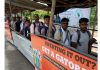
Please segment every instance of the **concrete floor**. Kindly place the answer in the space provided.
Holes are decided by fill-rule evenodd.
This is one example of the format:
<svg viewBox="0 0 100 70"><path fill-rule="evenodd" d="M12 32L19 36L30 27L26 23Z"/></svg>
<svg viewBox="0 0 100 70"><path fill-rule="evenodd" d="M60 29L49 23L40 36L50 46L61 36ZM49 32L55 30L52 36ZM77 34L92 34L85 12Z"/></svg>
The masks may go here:
<svg viewBox="0 0 100 70"><path fill-rule="evenodd" d="M8 42L6 40L5 45L5 70L35 70L32 64L19 52L15 47L16 46L14 46Z"/></svg>

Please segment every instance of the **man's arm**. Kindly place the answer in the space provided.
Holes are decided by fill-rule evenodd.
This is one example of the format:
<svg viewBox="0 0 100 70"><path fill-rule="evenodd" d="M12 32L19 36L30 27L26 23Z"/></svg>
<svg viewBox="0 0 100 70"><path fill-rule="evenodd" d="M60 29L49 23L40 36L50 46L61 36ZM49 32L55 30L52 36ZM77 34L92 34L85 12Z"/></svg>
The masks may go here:
<svg viewBox="0 0 100 70"><path fill-rule="evenodd" d="M75 33L73 33L71 40L71 47L76 48L77 48L77 43L78 35L76 31Z"/></svg>
<svg viewBox="0 0 100 70"><path fill-rule="evenodd" d="M77 43L75 42L71 42L71 47L76 48L77 48Z"/></svg>
<svg viewBox="0 0 100 70"><path fill-rule="evenodd" d="M57 29L54 35L54 39L58 41L61 41L61 37L59 29L58 31Z"/></svg>
<svg viewBox="0 0 100 70"><path fill-rule="evenodd" d="M97 40L95 38L91 38L89 41L88 46L88 53L91 53L92 44L95 43L96 43Z"/></svg>

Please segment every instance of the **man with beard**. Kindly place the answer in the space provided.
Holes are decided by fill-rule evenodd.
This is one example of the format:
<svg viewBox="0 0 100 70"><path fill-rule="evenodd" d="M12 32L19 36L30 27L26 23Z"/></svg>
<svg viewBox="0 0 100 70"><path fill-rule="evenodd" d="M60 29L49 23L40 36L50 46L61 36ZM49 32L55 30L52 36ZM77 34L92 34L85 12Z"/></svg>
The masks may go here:
<svg viewBox="0 0 100 70"><path fill-rule="evenodd" d="M87 28L88 24L86 24L90 21L86 18L82 18L79 20L79 24L80 30L78 30L74 33L73 34L71 40L71 46L78 49L80 51L86 53L90 53L91 48L90 47L96 40L93 38L92 38L91 34L88 30Z"/></svg>

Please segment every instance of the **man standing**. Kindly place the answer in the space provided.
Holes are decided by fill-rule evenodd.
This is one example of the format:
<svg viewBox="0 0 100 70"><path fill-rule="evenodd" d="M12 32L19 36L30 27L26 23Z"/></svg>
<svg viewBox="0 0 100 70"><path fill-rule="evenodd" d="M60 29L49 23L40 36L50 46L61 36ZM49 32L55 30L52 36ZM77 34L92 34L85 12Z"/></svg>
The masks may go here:
<svg viewBox="0 0 100 70"><path fill-rule="evenodd" d="M19 34L22 34L23 36L23 30L25 22L27 19L26 17L22 16L22 20L20 24L20 30Z"/></svg>
<svg viewBox="0 0 100 70"><path fill-rule="evenodd" d="M35 21L31 24L30 29L30 33L35 34L40 34L39 27L43 25L43 23L39 21L39 17L38 14L35 14Z"/></svg>
<svg viewBox="0 0 100 70"><path fill-rule="evenodd" d="M88 24L86 24L90 21L86 18L82 18L79 20L79 24L80 30L78 30L74 33L73 34L71 40L71 46L78 49L80 51L86 53L88 53L89 49L90 51L89 46L90 46L89 42L95 42L96 40L95 39L91 37L91 34L87 29Z"/></svg>
<svg viewBox="0 0 100 70"><path fill-rule="evenodd" d="M18 33L20 31L20 27L21 21L19 16L18 15L17 20L15 24L15 29Z"/></svg>
<svg viewBox="0 0 100 70"><path fill-rule="evenodd" d="M41 27L41 35L48 36L48 32L50 20L50 16L46 15L45 17L44 15L44 26ZM52 36L50 37L54 38L54 34L56 30L55 26L53 24L52 29L52 35L51 33Z"/></svg>
<svg viewBox="0 0 100 70"><path fill-rule="evenodd" d="M67 46L67 47L70 46L70 33L68 29L67 30L68 26L69 22L68 24L69 20L68 18L63 18L61 21L61 25L60 29L59 29L55 32L54 39L55 39L61 42Z"/></svg>

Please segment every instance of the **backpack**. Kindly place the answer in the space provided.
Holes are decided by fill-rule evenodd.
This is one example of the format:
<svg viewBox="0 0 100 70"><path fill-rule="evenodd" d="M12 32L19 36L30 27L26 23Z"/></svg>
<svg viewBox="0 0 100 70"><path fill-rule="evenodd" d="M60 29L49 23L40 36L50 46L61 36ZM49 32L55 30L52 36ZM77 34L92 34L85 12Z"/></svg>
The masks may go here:
<svg viewBox="0 0 100 70"><path fill-rule="evenodd" d="M80 31L80 30L75 31L77 32L78 36L77 42L80 47L81 45L81 43L79 41L81 36ZM87 33L90 39L91 36L91 33L87 30ZM72 39L72 35L71 34L70 39Z"/></svg>
<svg viewBox="0 0 100 70"><path fill-rule="evenodd" d="M39 22L39 32L40 32L40 27L41 27L41 25L44 26L44 24L42 22ZM33 22L33 25L34 25L34 34L35 34L36 23L35 22ZM41 25L40 24L41 24Z"/></svg>
<svg viewBox="0 0 100 70"><path fill-rule="evenodd" d="M45 36L47 36L48 27L47 27L43 25L44 26L40 26L39 29L40 34L41 36L41 31L44 27L45 31Z"/></svg>
<svg viewBox="0 0 100 70"><path fill-rule="evenodd" d="M68 40L70 43L70 39L69 38L71 37L68 37L68 34L70 34L69 30L67 30L67 35L64 41L64 44L68 38ZM61 38L63 33L61 28L59 29L60 33Z"/></svg>
<svg viewBox="0 0 100 70"><path fill-rule="evenodd" d="M47 28L44 24L43 26L40 26L39 30L41 35L41 29L44 28L45 30L45 36L47 36L48 28L48 26ZM54 29L52 29L52 34L53 36L51 37L54 37L54 34L56 30L55 26L53 24Z"/></svg>

